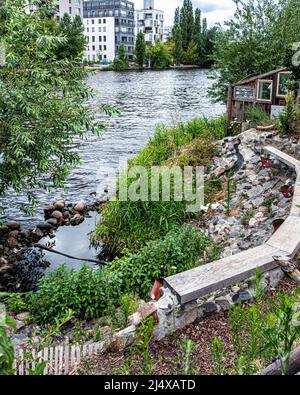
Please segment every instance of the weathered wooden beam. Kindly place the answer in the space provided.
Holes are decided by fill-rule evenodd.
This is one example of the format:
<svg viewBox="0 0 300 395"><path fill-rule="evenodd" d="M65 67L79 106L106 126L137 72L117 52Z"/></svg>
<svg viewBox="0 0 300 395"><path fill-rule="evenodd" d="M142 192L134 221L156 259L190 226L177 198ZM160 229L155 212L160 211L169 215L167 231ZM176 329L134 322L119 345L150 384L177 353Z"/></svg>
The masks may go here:
<svg viewBox="0 0 300 395"><path fill-rule="evenodd" d="M291 355L289 364L288 375L295 375L299 373L300 371L300 346L293 351ZM282 369L280 360L276 360L276 361L257 374L259 375L282 375Z"/></svg>

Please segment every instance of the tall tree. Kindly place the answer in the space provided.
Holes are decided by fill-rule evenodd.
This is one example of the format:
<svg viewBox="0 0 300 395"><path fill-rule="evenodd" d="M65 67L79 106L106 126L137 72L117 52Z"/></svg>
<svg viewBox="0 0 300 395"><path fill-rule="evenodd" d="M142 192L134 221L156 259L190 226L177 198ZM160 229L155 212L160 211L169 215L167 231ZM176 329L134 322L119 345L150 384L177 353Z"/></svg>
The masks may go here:
<svg viewBox="0 0 300 395"><path fill-rule="evenodd" d="M49 1L31 14L26 13L26 0L7 0L0 4L1 26L1 39L4 43L6 56L0 71L0 196L10 188L16 191L25 190L32 199L30 191L36 187L45 188L63 185L63 181L73 166L79 163L79 158L72 148L75 137L84 138L89 130L98 134L103 129L103 125L95 120L93 113L86 104L92 93L83 80L86 74L82 67L78 67L81 57L58 59L57 50L60 45L66 42L66 37L54 36L45 20L45 16L50 9L55 10L55 2Z"/></svg>
<svg viewBox="0 0 300 395"><path fill-rule="evenodd" d="M172 36L175 37L176 31L177 29L180 25L180 7L178 7L175 9L174 22L172 30Z"/></svg>
<svg viewBox="0 0 300 395"><path fill-rule="evenodd" d="M195 15L194 32L194 37L193 39L196 44L197 48L197 54L198 58L197 60L200 64L203 56L204 42L202 31L201 15L201 11L198 7L195 11Z"/></svg>
<svg viewBox="0 0 300 395"><path fill-rule="evenodd" d="M173 54L174 62L178 65L182 62L183 58L183 43L182 32L180 26L178 26L175 33L174 42L174 50Z"/></svg>
<svg viewBox="0 0 300 395"><path fill-rule="evenodd" d="M300 42L300 21L299 0L281 0L277 2L269 0L262 0L258 2L255 0L236 0L236 11L233 19L226 22L226 28L222 32L217 34L217 39L213 55L213 59L217 71L215 74L216 81L213 85L210 94L215 100L225 101L227 96L228 86L233 83L250 75L254 75L266 72L278 67L285 65L285 58L288 47L294 42Z"/></svg>
<svg viewBox="0 0 300 395"><path fill-rule="evenodd" d="M113 69L116 71L124 71L128 70L129 66L129 61L126 52L125 46L123 43L119 46L118 55L114 60L113 65Z"/></svg>
<svg viewBox="0 0 300 395"><path fill-rule="evenodd" d="M180 26L182 31L183 39L183 45L184 49L187 49L190 43L193 39L194 29L194 18L193 5L191 0L184 0L183 3L180 14Z"/></svg>
<svg viewBox="0 0 300 395"><path fill-rule="evenodd" d="M146 56L146 44L145 37L143 32L139 32L137 35L136 45L135 50L135 54L137 63L140 68L143 68Z"/></svg>
<svg viewBox="0 0 300 395"><path fill-rule="evenodd" d="M76 16L73 20L70 15L66 13L62 18L59 24L58 33L60 36L64 36L66 38L66 42L60 45L58 49L58 58L76 58L83 57L84 52L87 43L84 34L84 26L82 20L80 16Z"/></svg>

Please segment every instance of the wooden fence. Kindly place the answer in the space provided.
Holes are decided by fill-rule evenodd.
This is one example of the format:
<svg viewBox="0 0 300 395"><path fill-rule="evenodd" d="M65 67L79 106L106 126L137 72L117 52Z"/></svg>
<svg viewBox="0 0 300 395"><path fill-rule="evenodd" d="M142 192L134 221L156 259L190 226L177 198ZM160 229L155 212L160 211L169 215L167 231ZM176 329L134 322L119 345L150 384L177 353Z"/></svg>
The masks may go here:
<svg viewBox="0 0 300 395"><path fill-rule="evenodd" d="M69 375L74 374L82 359L82 358L91 356L103 350L103 342L99 342L97 343L87 344L80 346L68 345L52 347L47 347L38 353L36 350L29 350L17 349L15 357L14 368L16 372L16 375L29 375L30 369L34 370L40 362L46 361L46 365L44 371L44 375Z"/></svg>

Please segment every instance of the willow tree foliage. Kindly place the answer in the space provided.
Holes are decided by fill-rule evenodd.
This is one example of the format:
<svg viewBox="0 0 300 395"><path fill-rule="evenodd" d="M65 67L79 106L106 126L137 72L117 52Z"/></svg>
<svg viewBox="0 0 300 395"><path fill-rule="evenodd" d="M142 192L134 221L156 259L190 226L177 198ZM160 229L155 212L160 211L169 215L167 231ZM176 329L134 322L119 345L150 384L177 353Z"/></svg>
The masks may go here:
<svg viewBox="0 0 300 395"><path fill-rule="evenodd" d="M74 138L86 138L88 130L99 135L105 124L95 121L94 116L87 104L93 93L84 81L86 74L81 65L81 55L64 57L59 50L64 44L68 44L66 36L57 36L53 29L53 21L49 24L49 19L53 13L55 2L35 1L37 9L30 14L25 6L28 1L20 0L1 0L0 5L0 40L5 50L5 60L0 67L0 196L10 188L16 191L27 191L30 198L32 189L39 187L44 188L62 186L65 178L73 167L79 163L79 157L73 149Z"/></svg>
<svg viewBox="0 0 300 395"><path fill-rule="evenodd" d="M222 101L226 100L229 85L249 76L267 72L278 67L286 66L286 55L294 42L300 42L300 11L299 0L235 0L236 6L236 11L233 19L225 23L226 28L217 35L215 46L212 57L217 70L216 77L216 82L213 86L210 93L216 100Z"/></svg>

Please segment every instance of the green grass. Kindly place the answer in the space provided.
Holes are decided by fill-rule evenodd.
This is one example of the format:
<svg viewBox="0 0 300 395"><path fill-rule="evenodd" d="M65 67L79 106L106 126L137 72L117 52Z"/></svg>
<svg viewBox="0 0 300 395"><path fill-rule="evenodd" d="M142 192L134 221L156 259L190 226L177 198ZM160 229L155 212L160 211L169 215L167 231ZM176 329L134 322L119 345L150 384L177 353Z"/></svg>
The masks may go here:
<svg viewBox="0 0 300 395"><path fill-rule="evenodd" d="M105 245L105 252L110 255L121 254L124 248L137 252L147 241L157 239L165 235L170 231L187 221L200 215L186 212L186 201L176 202L171 193L171 200L166 202L161 200L157 202L151 201L110 201L102 211L102 220L96 227L94 239L103 241ZM185 124L181 123L171 128L167 128L163 125L158 126L154 136L147 145L136 157L129 161L129 166L143 166L149 170L152 166L171 166L175 164L179 166L192 165L208 165L210 157L214 154L213 142L222 138L226 135L226 120L224 116L214 119L203 118L193 120ZM197 142L194 147L193 142ZM128 181L129 186L132 181Z"/></svg>

